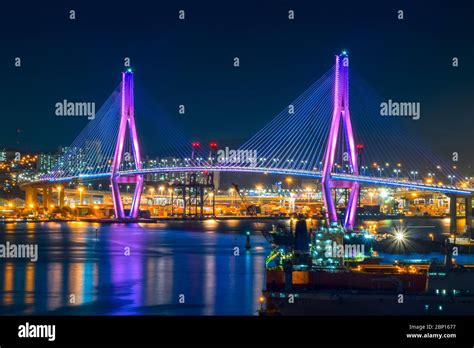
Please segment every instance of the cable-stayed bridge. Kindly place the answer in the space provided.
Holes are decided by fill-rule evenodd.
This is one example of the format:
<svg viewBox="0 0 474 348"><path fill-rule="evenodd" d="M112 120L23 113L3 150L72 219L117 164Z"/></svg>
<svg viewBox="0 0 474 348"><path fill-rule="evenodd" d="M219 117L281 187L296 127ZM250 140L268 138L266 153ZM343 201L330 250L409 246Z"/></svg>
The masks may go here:
<svg viewBox="0 0 474 348"><path fill-rule="evenodd" d="M171 135L170 139L173 157L181 159L170 163L165 160L155 165L150 165L144 160L137 130L135 113L133 71L123 72L121 85L108 99L63 155L54 169L38 178L37 183L51 183L76 180L110 179L116 219L137 218L144 182L144 175L154 173L185 172L224 172L281 174L321 179L325 212L329 221L337 221L336 204L332 193L334 189L346 189L349 193L344 220L344 226L351 229L354 225L360 185L366 184L441 192L452 196L465 195L470 200L473 190L462 185L457 174L449 163L424 148L415 137L405 136L406 131L390 118L380 116L379 103L374 103L373 94L370 90L351 89L351 99L367 102L349 106L349 56L344 52L335 56L335 65L238 149L237 153L246 155L255 154L251 160L237 156L226 158L216 157L216 146L211 146L211 151L207 153L197 143L193 143L191 154L178 143L176 136ZM120 184L135 184L130 213L126 216L120 192ZM437 181L424 182L420 180L423 169L433 179L436 174ZM157 129L157 141L165 130Z"/></svg>

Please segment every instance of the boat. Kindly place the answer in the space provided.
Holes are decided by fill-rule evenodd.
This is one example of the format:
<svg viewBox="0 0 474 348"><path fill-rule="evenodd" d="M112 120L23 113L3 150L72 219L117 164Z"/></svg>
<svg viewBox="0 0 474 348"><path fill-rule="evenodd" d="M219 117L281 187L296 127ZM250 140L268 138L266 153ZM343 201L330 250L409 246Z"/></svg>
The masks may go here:
<svg viewBox="0 0 474 348"><path fill-rule="evenodd" d="M453 263L452 254L447 251L444 264L438 264L431 261L386 263L371 246L370 238L360 231L347 231L338 224L326 225L323 220L314 222L302 216L291 221L289 231L285 231L281 228L275 228L269 233L272 250L265 261L266 273L265 287L262 294L264 300L259 315L381 315L470 314L474 309L474 265L461 265Z"/></svg>

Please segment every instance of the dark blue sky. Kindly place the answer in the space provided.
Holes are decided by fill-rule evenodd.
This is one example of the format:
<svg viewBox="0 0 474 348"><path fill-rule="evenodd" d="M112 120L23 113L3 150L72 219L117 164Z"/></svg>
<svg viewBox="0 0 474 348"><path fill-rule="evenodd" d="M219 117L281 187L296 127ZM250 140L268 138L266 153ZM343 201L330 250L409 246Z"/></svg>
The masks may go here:
<svg viewBox="0 0 474 348"><path fill-rule="evenodd" d="M136 74L137 99L142 87L192 139L241 142L253 134L303 91L333 64L333 56L343 48L350 52L352 68L383 97L422 103L422 119L410 124L422 138L431 139L433 148L447 154L458 150L462 160L473 161L472 148L474 88L473 1L312 1L308 0L204 1L147 1L119 2L79 1L51 3L41 2L2 5L0 69L3 77L1 108L0 146L45 151L54 150L59 144L69 145L88 120L55 117L53 104L64 99L79 101L95 101L99 106L119 83L124 57L130 57ZM149 117L139 128L159 136L160 120ZM186 10L186 21L180 21L177 17L179 8ZM241 67L236 69L232 66L234 56L241 58ZM178 115L178 104L186 104L186 115ZM286 14L289 9L295 10L295 21L289 21ZM68 20L69 9L76 10L76 21ZM452 57L459 57L459 68L451 68ZM14 68L14 59L22 57L22 68ZM405 20L397 20L397 9L404 10ZM19 145L16 129L21 129Z"/></svg>

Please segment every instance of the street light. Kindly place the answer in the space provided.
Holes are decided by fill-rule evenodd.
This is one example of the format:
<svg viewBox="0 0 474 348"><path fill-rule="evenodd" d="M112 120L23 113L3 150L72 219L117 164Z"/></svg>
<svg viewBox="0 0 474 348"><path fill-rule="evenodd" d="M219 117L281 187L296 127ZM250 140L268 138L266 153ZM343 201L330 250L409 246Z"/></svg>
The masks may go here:
<svg viewBox="0 0 474 348"><path fill-rule="evenodd" d="M396 177L398 180L399 174L401 171L400 169L399 169L394 169L393 172L396 173Z"/></svg>
<svg viewBox="0 0 474 348"><path fill-rule="evenodd" d="M413 180L416 181L416 176L418 173L418 171L411 171L410 174L413 175Z"/></svg>
<svg viewBox="0 0 474 348"><path fill-rule="evenodd" d="M453 185L453 181L455 177L454 175L448 175L449 180L450 178L451 185Z"/></svg>

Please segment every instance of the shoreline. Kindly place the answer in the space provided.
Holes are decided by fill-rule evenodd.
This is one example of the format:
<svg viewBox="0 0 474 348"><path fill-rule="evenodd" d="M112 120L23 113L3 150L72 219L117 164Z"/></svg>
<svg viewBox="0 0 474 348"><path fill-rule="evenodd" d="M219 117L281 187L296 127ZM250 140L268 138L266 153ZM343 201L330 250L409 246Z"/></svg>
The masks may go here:
<svg viewBox="0 0 474 348"><path fill-rule="evenodd" d="M274 221L289 220L291 217L260 216L253 217L247 216L217 216L219 217L194 218L172 217L159 217L153 218L133 219L117 220L104 218L98 219L93 218L71 219L58 219L42 220L0 221L0 225L11 224L34 223L63 222L84 222L106 224L123 223L121 224L142 223L177 222L191 222L215 220L216 221L227 221L231 220L248 221ZM425 220L434 219L443 219L450 218L447 216L380 216L376 217L365 217L357 221L370 221L393 220L400 220L427 219ZM458 216L457 220L465 218L462 216Z"/></svg>

